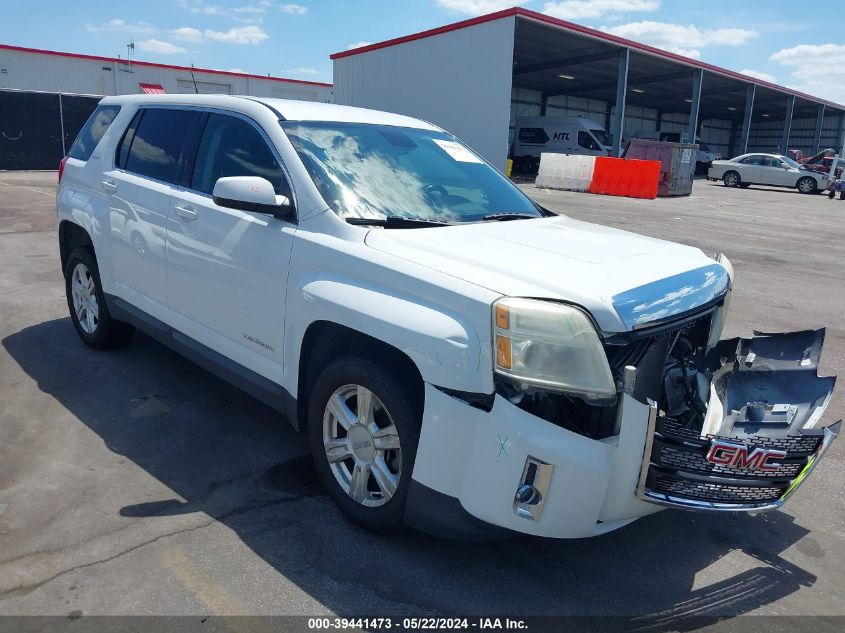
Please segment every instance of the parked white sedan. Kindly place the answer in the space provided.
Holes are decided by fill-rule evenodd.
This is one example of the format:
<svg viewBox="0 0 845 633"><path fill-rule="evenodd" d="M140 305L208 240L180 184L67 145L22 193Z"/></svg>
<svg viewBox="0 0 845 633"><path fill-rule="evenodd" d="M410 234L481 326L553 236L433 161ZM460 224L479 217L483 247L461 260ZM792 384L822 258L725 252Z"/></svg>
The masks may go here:
<svg viewBox="0 0 845 633"><path fill-rule="evenodd" d="M772 154L753 153L742 155L729 160L714 160L708 172L708 180L722 180L727 187L747 187L752 184L790 187L807 194L819 192L827 188L827 175L813 172L788 157Z"/></svg>

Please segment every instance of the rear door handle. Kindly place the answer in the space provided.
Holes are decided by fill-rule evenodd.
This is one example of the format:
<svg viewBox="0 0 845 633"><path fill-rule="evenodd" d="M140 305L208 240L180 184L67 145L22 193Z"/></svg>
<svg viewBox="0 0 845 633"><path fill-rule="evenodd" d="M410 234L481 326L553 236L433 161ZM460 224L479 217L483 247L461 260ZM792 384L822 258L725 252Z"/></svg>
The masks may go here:
<svg viewBox="0 0 845 633"><path fill-rule="evenodd" d="M176 205L175 209L178 216L184 220L189 221L194 221L198 219L198 213L189 207L177 206Z"/></svg>
<svg viewBox="0 0 845 633"><path fill-rule="evenodd" d="M112 180L105 180L101 182L101 184L103 190L109 193L113 193L117 191L118 188L116 183Z"/></svg>

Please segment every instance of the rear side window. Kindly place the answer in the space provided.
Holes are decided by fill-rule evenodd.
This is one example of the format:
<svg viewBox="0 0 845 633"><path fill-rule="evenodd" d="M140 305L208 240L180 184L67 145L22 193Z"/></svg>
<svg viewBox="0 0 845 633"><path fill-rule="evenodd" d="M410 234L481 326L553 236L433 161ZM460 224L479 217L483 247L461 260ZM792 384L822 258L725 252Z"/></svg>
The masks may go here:
<svg viewBox="0 0 845 633"><path fill-rule="evenodd" d="M240 118L216 114L210 114L197 153L191 187L196 190L211 194L217 179L224 177L239 176L255 176L264 178L273 184L277 195L290 196L289 188L280 165L268 144L255 127Z"/></svg>
<svg viewBox="0 0 845 633"><path fill-rule="evenodd" d="M120 106L114 105L101 105L93 113L79 133L68 153L69 157L85 161L89 160L95 148L108 129L120 110Z"/></svg>
<svg viewBox="0 0 845 633"><path fill-rule="evenodd" d="M518 137L520 142L528 144L544 144L548 142L549 138L547 134L543 128L520 128Z"/></svg>
<svg viewBox="0 0 845 633"><path fill-rule="evenodd" d="M133 120L133 127L128 130L118 151L118 163L128 171L169 183L176 184L179 179L180 159L187 137L200 114L194 111L170 109L150 109L143 110L139 120ZM120 161L125 155L125 165L121 165Z"/></svg>

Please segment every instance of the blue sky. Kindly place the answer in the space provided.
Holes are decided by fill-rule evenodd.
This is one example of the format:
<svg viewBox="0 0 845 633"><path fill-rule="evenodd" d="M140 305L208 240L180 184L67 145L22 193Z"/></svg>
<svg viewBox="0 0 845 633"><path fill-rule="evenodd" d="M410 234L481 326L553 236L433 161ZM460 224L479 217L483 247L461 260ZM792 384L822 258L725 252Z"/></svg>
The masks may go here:
<svg viewBox="0 0 845 633"><path fill-rule="evenodd" d="M842 2L819 0L803 5L793 0L709 0L702 2L687 0L516 0L295 0L139 0L130 4L104 0L49 0L37 2L39 18L33 20L33 5L15 0L4 0L3 20L0 24L0 43L110 56L125 54L128 41L136 42L135 59L248 72L331 82L330 54L355 45L388 39L518 4L526 7L751 74L841 103L845 102L845 41Z"/></svg>

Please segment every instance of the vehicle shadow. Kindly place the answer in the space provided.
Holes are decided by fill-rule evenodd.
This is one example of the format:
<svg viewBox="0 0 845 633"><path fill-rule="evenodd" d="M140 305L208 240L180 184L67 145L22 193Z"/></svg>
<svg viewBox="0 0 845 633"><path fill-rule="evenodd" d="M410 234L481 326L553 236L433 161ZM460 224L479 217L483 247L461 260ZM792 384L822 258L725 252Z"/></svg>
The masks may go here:
<svg viewBox="0 0 845 633"><path fill-rule="evenodd" d="M123 349L98 354L78 342L68 318L38 324L4 338L2 344L26 374L103 440L108 449L132 461L180 497L122 507L122 517L153 517L202 512L226 525L257 555L336 614L363 615L375 597L394 606L396 614L450 614L620 616L620 629L687 630L701 625L701 619L742 614L763 607L815 582L815 576L783 559L780 554L808 534L788 514L777 512L765 515L704 515L670 511L640 520L616 532L593 539L566 541L521 537L486 544L445 542L411 531L388 537L369 534L347 523L319 487L302 439L278 414L140 333Z"/></svg>

